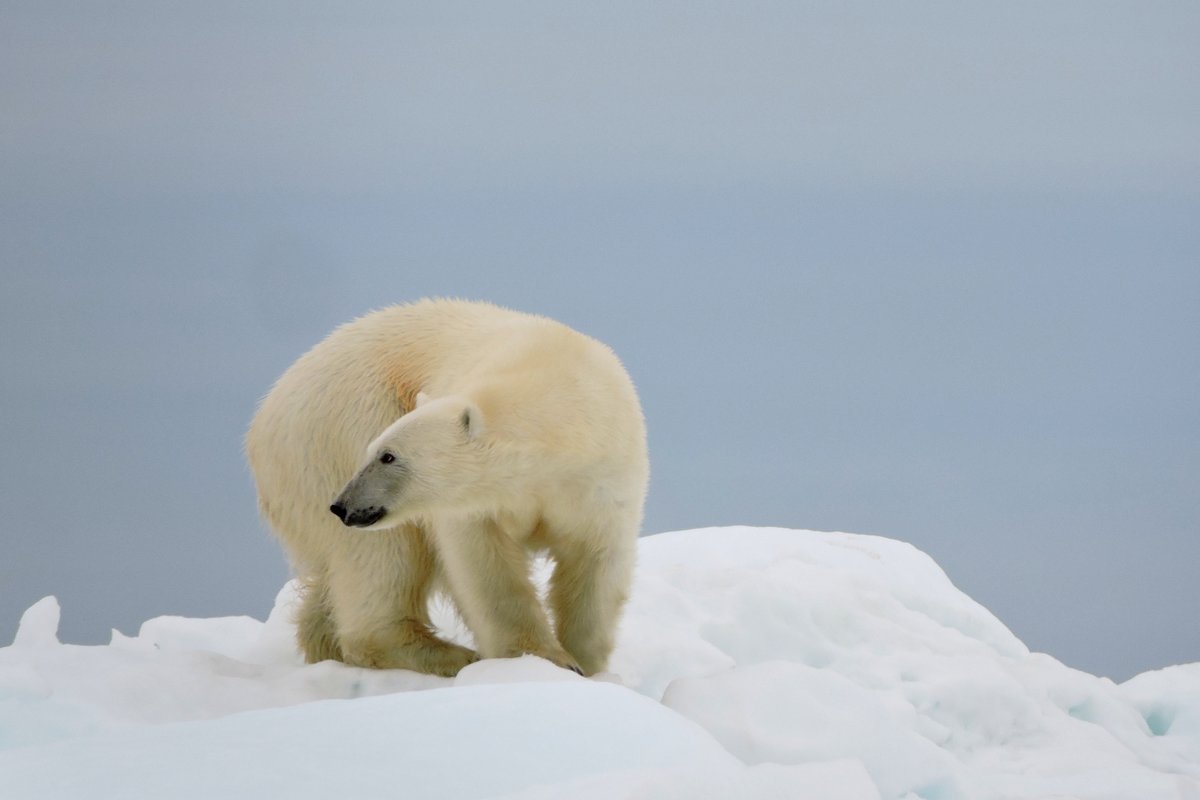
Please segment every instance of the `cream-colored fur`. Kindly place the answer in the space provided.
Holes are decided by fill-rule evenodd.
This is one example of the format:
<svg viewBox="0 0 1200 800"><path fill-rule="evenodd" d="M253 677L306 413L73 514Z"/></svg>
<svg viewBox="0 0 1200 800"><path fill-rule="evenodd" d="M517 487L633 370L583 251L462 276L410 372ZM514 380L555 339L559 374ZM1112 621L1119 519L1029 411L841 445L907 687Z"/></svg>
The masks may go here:
<svg viewBox="0 0 1200 800"><path fill-rule="evenodd" d="M262 512L284 545L305 589L297 633L308 661L333 658L361 666L396 667L452 675L477 655L433 636L427 610L428 595L444 579L484 658L533 653L589 675L605 668L630 582L648 475L644 424L636 393L623 367L607 347L554 321L479 303L437 300L379 310L339 328L290 367L264 399L246 437L247 456L256 480ZM549 619L529 579L529 552L547 549L556 562L549 593ZM349 519L364 508L383 515L362 529L345 526L329 509L344 500Z"/></svg>

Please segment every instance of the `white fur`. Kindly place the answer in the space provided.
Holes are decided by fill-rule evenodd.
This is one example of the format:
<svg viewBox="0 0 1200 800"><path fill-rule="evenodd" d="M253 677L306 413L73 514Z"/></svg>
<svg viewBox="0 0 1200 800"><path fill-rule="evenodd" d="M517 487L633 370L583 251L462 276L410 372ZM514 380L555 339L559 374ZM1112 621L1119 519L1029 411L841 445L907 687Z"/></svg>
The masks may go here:
<svg viewBox="0 0 1200 800"><path fill-rule="evenodd" d="M306 588L298 636L308 659L335 658L366 666L405 667L450 675L475 655L433 637L425 605L429 592L443 576L484 657L531 653L589 673L604 669L629 585L648 475L644 424L634 387L609 348L556 322L479 303L426 301L374 312L340 328L292 365L263 401L247 436L246 446L263 513L283 543ZM328 508L345 487L349 496L378 498L388 513L367 531L345 527ZM557 563L549 595L553 627L528 579L528 551L548 549ZM390 471L377 461L385 450L403 462L402 471Z"/></svg>

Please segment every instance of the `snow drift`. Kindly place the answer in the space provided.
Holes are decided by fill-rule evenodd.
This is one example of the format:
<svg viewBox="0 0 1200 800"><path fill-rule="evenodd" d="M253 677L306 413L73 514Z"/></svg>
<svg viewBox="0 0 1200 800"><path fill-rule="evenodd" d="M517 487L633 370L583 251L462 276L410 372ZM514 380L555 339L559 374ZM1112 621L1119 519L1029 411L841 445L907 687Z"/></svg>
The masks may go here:
<svg viewBox="0 0 1200 800"><path fill-rule="evenodd" d="M1200 663L1143 674L1120 686L1030 651L985 609L957 590L930 558L908 545L875 536L727 527L665 534L642 539L637 580L609 673L587 681L534 658L479 662L453 679L301 662L291 640L292 585L283 588L266 623L243 617L213 619L155 618L131 638L114 631L110 646L84 648L57 642L58 602L48 597L27 610L13 645L0 650L0 795L6 798L234 797L591 798L819 798L826 800L1001 798L1200 798ZM445 608L437 616L446 635L466 643L470 636Z"/></svg>

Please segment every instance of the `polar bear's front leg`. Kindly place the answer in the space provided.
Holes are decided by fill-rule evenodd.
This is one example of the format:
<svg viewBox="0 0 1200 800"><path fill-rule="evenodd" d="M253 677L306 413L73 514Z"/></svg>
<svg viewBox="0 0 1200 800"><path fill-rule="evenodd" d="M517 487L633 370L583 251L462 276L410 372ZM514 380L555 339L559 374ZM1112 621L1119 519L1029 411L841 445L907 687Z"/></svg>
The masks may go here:
<svg viewBox="0 0 1200 800"><path fill-rule="evenodd" d="M408 669L429 674L452 676L479 657L472 651L441 639L433 633L427 609L427 601L434 569L434 556L422 532L414 527L392 531L340 534L353 537L332 561L329 570L328 601L342 661L353 666L392 669Z"/></svg>
<svg viewBox="0 0 1200 800"><path fill-rule="evenodd" d="M529 556L523 545L516 541L491 519L483 517L438 519L432 526L432 537L455 600L476 641L477 648L483 657L501 658L532 654L546 659L565 668L580 672L579 664L565 650L556 639L529 575Z"/></svg>

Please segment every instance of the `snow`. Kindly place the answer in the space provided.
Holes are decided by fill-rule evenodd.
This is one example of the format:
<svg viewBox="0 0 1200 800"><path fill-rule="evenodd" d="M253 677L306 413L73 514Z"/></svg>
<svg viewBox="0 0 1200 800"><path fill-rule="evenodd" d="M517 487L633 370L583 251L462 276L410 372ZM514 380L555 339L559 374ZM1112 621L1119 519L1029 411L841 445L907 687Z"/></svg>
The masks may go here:
<svg viewBox="0 0 1200 800"><path fill-rule="evenodd" d="M1138 675L1120 686L1030 651L988 611L955 588L931 558L905 543L862 535L738 527L663 534L642 539L637 579L609 672L586 680L533 657L479 662L451 680L401 671L369 671L334 663L303 665L292 641L293 585L283 587L268 620L152 618L132 637L114 631L110 645L90 648L58 642L58 601L47 597L26 611L12 646L0 649L0 798L265 797L559 798L788 798L834 800L1001 798L1200 798L1200 663ZM447 636L469 644L469 636L446 606L435 615Z"/></svg>

